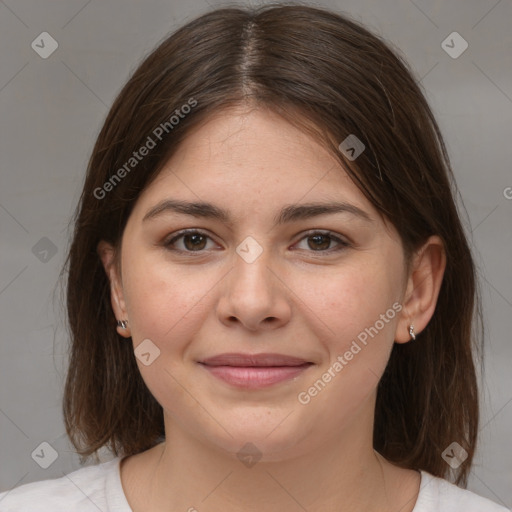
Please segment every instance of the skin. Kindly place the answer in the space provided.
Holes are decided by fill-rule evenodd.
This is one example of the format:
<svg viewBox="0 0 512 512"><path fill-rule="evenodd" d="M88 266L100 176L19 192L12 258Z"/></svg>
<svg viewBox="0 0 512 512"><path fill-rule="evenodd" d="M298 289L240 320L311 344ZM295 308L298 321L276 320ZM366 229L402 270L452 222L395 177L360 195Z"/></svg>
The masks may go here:
<svg viewBox="0 0 512 512"><path fill-rule="evenodd" d="M164 409L166 441L147 451L122 460L121 478L127 499L134 512L145 511L309 511L412 511L419 491L420 473L395 467L372 449L372 437L377 384L387 364L393 344L410 342L409 324L421 333L433 315L446 263L442 241L432 236L415 255L410 273L406 273L402 244L393 226L384 222L334 158L308 136L273 113L240 107L211 117L183 142L154 182L140 196L127 223L121 243L121 272L114 263L114 248L103 240L97 248L111 283L112 308L118 320L128 320L128 329L117 328L120 335L132 338L134 349L147 338L160 350L160 355L147 366L136 360L147 387ZM315 364L296 378L259 390L240 390L212 376L196 361L226 352L279 353L303 358ZM312 386L364 330L373 325L396 301L403 307L306 406L298 402L298 394ZM272 219L285 204L344 200L361 208L374 219L369 224L347 213L328 214L275 227ZM166 198L211 202L230 211L232 227L220 221L170 213L142 222L147 210ZM174 252L164 245L178 230L196 227L210 237L199 241L200 256ZM237 246L250 234L264 251L250 264L236 253ZM261 459L251 467L242 464L236 455L248 441L261 451ZM351 245L329 254L339 244L328 237L315 242L308 230L328 230ZM180 237L173 247L193 253L194 242Z"/></svg>

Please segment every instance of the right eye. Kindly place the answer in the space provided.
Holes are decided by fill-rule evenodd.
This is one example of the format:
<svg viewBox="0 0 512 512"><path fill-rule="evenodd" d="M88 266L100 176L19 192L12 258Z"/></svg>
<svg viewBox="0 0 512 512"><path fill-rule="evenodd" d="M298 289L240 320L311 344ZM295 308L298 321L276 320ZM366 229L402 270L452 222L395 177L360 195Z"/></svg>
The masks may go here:
<svg viewBox="0 0 512 512"><path fill-rule="evenodd" d="M168 250L186 253L201 253L205 248L205 243L207 239L212 239L205 233L196 229L187 229L179 232L174 236L163 244ZM175 243L182 238L184 249L174 247Z"/></svg>

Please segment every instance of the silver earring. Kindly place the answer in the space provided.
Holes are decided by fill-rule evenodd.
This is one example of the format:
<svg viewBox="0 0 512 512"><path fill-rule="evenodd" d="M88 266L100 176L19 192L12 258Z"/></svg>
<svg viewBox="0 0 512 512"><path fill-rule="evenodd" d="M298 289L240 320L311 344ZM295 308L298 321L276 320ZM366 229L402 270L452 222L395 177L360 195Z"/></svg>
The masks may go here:
<svg viewBox="0 0 512 512"><path fill-rule="evenodd" d="M127 320L118 320L117 322L117 326L122 328L125 329L127 328Z"/></svg>
<svg viewBox="0 0 512 512"><path fill-rule="evenodd" d="M409 328L409 333L413 341L414 340L416 339L416 334L415 336L413 324L411 324Z"/></svg>

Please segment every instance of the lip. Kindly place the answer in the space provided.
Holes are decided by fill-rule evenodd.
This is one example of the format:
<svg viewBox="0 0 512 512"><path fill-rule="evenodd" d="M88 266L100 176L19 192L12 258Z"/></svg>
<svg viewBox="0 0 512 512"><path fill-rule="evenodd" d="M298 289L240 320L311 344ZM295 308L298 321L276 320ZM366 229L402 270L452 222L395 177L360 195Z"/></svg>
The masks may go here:
<svg viewBox="0 0 512 512"><path fill-rule="evenodd" d="M232 353L226 353L211 357L199 362L208 366L225 366L248 367L268 367L299 366L310 362L306 360L292 356L270 353L254 354Z"/></svg>
<svg viewBox="0 0 512 512"><path fill-rule="evenodd" d="M198 363L213 376L233 386L248 389L258 389L266 387L294 378L308 369L313 363L300 358L278 354L243 354L229 353L212 357Z"/></svg>

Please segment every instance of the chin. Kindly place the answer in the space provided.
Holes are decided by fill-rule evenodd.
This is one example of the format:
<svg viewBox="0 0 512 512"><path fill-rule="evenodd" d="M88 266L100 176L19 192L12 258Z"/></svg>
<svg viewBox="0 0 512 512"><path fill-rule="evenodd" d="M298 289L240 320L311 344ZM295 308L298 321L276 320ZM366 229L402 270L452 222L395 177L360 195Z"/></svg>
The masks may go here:
<svg viewBox="0 0 512 512"><path fill-rule="evenodd" d="M245 456L252 456L263 462L275 462L293 458L300 454L299 440L305 437L305 432L293 428L293 421L285 427L286 420L279 426L279 422L269 421L262 421L248 425L246 421L238 423L231 421L227 422L229 434L222 430L207 435L208 441L224 451L241 460Z"/></svg>

